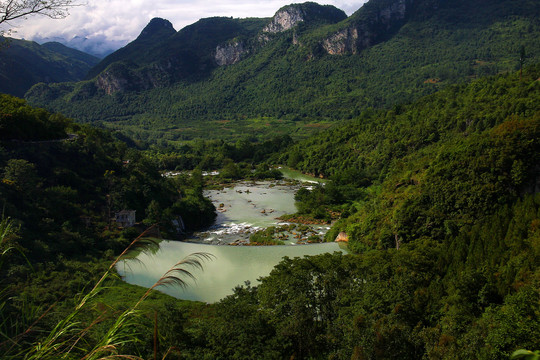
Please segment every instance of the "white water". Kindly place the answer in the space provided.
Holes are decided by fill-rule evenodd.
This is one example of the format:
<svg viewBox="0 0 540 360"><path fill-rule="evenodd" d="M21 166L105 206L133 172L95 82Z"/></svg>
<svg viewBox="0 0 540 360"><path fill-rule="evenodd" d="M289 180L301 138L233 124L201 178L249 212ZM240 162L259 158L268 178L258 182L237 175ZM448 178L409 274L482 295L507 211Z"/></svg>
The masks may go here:
<svg viewBox="0 0 540 360"><path fill-rule="evenodd" d="M226 188L222 190L205 190L205 196L211 199L217 210L217 217L213 226L204 231L196 232L189 241L220 245L228 244L239 241L248 242L249 236L258 230L272 226L278 225L282 223L278 218L283 215L297 212L294 197L297 186L286 185L282 182L271 182L267 181L255 183L240 183L231 188Z"/></svg>
<svg viewBox="0 0 540 360"><path fill-rule="evenodd" d="M293 258L338 251L344 252L337 243L329 243L306 245L268 246L233 246L225 245L240 239L247 240L253 231L281 223L277 218L284 214L296 212L294 201L294 194L298 187L286 185L282 182L265 182L257 184L243 183L237 184L234 188L207 191L206 194L220 210L214 226L206 231L195 234L197 243L172 241L163 241L158 252L152 255L144 254L139 255L136 261L121 263L116 267L127 283L150 287L174 265L190 254L204 252L212 255L213 260L205 262L203 273L198 269L188 268L196 278L196 282L186 279L189 285L186 289L176 288L165 288L160 290L177 298L201 301L211 303L233 293L235 287L249 281L254 285L260 277L268 275L274 266L285 256ZM318 231L322 236L329 227L319 227ZM314 179L303 176L302 180L310 182Z"/></svg>

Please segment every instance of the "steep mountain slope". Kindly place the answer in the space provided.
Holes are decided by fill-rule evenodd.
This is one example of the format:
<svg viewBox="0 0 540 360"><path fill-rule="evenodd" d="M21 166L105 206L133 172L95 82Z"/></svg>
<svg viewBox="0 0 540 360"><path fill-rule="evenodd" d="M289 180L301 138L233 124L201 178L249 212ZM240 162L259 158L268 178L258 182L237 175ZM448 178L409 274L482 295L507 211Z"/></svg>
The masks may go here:
<svg viewBox="0 0 540 360"><path fill-rule="evenodd" d="M137 39L123 48L107 57L88 73L87 79L97 78L96 86L109 94L119 91L148 89L167 86L182 80L199 80L218 66L234 64L253 52L269 39L269 35L283 32L302 22L311 26L338 22L346 18L346 13L332 6L322 6L315 3L306 3L282 8L268 25L268 19L236 19L221 17L202 19L196 23L185 28L176 33L168 20L155 18L148 24ZM125 83L126 87L117 85Z"/></svg>
<svg viewBox="0 0 540 360"><path fill-rule="evenodd" d="M358 250L368 247L393 247L397 240L405 242L425 236L439 240L465 226L493 213L497 206L512 203L526 194L534 194L540 191L539 145L540 93L540 65L525 68L521 77L518 72L477 80L469 84L455 85L408 105L396 106L392 110L367 112L357 119L298 143L276 161L315 175L324 175L334 180L335 188L320 189L324 193L318 197L326 202L323 206L350 201L354 205L347 209L328 237L334 239L338 232L345 230L350 234L349 244ZM371 187L371 191L356 193L346 186L357 188ZM302 208L315 213L319 205L311 204Z"/></svg>
<svg viewBox="0 0 540 360"><path fill-rule="evenodd" d="M393 163L410 154L456 136L466 136L484 131L502 123L511 115L528 116L540 112L540 90L538 78L538 65L524 69L522 83L519 83L519 76L514 73L493 78L483 78L470 84L453 85L412 104L394 106L391 110L366 111L356 119L298 143L280 160L303 172L328 177L340 176L351 170L357 171L357 180L376 183L385 178Z"/></svg>
<svg viewBox="0 0 540 360"><path fill-rule="evenodd" d="M320 348L328 357L353 354L350 358L383 359L508 359L517 348L537 349L538 337L533 329L539 326L540 220L540 65L534 65L517 72L479 79L467 84L453 86L408 105L386 111L368 112L356 120L297 144L282 160L299 169L332 175L333 180L324 186L297 192L298 210L322 219L330 209L341 214L326 237L331 242L339 234L348 241L348 248L359 253L351 267L346 263L336 266L327 259L282 262L255 290L237 291L237 303L246 306L244 300L253 299L254 313L268 306L278 325L280 315L275 314L275 302L288 312L302 297L298 294L302 281L295 282L310 270L309 279L340 274L332 284L344 279L343 293L332 288L315 308L329 307L329 297L335 306L328 313L336 316L335 321L296 324L302 334L319 325L319 339L331 339L327 344L302 342L294 350ZM340 346L332 351L332 336L339 332ZM291 317L302 314L306 303L300 309L286 314ZM305 294L322 287L318 282L306 290ZM295 290L279 292L288 286ZM281 329L291 330L288 322ZM350 276L341 274L351 268ZM252 334L252 328L240 327Z"/></svg>
<svg viewBox="0 0 540 360"><path fill-rule="evenodd" d="M250 20L248 30L245 20L217 18L202 20L170 37L155 47L143 63L131 65L128 58L112 64L96 77L83 83L52 86L36 85L26 96L32 102L65 113L82 121L102 121L133 136L152 140L160 138L166 133L169 141L209 136L208 129L224 127L217 121L228 120L227 127L220 133L238 136L238 129L248 119L261 119L269 125L266 132L275 130L278 126L294 136L301 136L309 129L304 122L328 122L355 117L369 107L382 108L409 101L433 92L446 85L469 80L475 77L515 70L519 65L520 47L525 47L529 62L540 58L540 45L537 40L540 29L540 11L535 1L527 0L466 1L422 0L371 0L350 17L340 21L338 16L310 17L316 21L300 21L301 5L292 5L279 10L272 20ZM183 50L176 63L166 60ZM225 27L231 31L215 32Z"/></svg>
<svg viewBox="0 0 540 360"><path fill-rule="evenodd" d="M113 53L89 72L89 78L97 74L95 85L98 89L110 94L117 92L134 91L166 87L182 80L193 81L205 76L217 66L214 57L213 53L218 45L230 39L240 37L250 32L251 21L236 20L216 17L202 20L175 33L171 32L172 28L162 27L166 20L154 19L150 23L136 40L117 52ZM156 32L156 25L163 29ZM262 22L258 21L258 26L262 26Z"/></svg>
<svg viewBox="0 0 540 360"><path fill-rule="evenodd" d="M34 42L14 39L7 39L7 47L0 49L0 92L21 96L33 85L39 82L56 82L77 81L83 79L90 68L99 62L98 58L73 49L68 48L58 43L49 43L41 45Z"/></svg>
<svg viewBox="0 0 540 360"><path fill-rule="evenodd" d="M166 20L158 18L154 18L150 22L142 31L138 38L124 47L106 57L90 70L86 77L88 79L93 78L103 71L106 67L115 62L120 61L131 61L136 64L140 64L142 59L150 53L152 53L152 50L165 39L176 33L176 31L170 22Z"/></svg>

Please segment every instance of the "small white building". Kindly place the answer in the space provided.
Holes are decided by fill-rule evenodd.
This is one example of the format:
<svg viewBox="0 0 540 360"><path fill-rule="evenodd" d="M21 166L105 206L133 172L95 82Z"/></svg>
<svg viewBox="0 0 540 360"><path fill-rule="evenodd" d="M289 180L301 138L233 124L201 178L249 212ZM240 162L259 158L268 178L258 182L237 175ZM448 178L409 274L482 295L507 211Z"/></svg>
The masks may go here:
<svg viewBox="0 0 540 360"><path fill-rule="evenodd" d="M135 225L136 221L136 210L123 210L116 213L115 214L115 220L116 224L120 227L131 227Z"/></svg>

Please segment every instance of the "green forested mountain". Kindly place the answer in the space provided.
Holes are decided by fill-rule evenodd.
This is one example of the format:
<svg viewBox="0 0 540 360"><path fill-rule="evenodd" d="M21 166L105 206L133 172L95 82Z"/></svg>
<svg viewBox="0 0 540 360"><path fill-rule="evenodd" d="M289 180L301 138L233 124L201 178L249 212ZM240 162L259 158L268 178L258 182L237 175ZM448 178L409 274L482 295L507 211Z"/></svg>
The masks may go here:
<svg viewBox="0 0 540 360"><path fill-rule="evenodd" d="M334 204L350 203L345 209L343 218L335 225L329 237L335 237L339 231L344 230L351 234L350 245L359 249L395 247L397 241L404 242L424 236L440 240L496 211L497 206L512 204L525 194L535 193L539 190L538 155L538 117L540 109L540 76L538 65L526 69L521 77L516 73L477 80L469 84L452 86L409 105L395 106L392 110L366 112L361 118L319 134L294 145L276 161L315 175L323 175L334 180L332 186L319 190L318 200L306 196L303 208L315 213L318 207L330 207ZM355 193L354 188L369 189Z"/></svg>
<svg viewBox="0 0 540 360"><path fill-rule="evenodd" d="M297 192L300 213L323 218L328 210L341 215L327 236L331 241L340 232L346 232L351 253L283 260L260 284L236 287L234 294L213 305L187 304L176 300L147 299L151 316L136 317L115 339L115 352L149 358L156 352L171 358L208 359L298 358L303 359L508 359L516 349L538 350L540 318L540 196L540 79L540 65L534 65L517 72L494 76L451 87L407 105L397 106L390 110L365 112L357 119L292 146L286 154L275 154L275 161L286 161L300 169L331 175L332 180L323 186ZM131 309L127 303L138 300L140 291L121 289L107 292L89 306L91 311L79 313L76 319L89 328L87 342L71 350L71 356L82 357L121 317L102 312L104 300L113 309ZM29 164L7 160L1 190L4 198L26 184L27 176L12 177L23 164L29 174ZM53 283L55 292L67 288L42 275L28 283L24 294L41 293ZM131 185L135 177L149 174L147 166L125 183L106 170L103 180L93 180L102 188ZM68 195L54 196L55 208L47 218L58 216L45 224L61 223L63 209ZM64 222L59 236L49 246L63 244L77 222ZM25 274L23 266L9 258L7 270L12 274ZM53 329L63 309L57 309L42 326ZM21 244L45 247L34 238L23 238ZM61 176L62 186L53 193L67 192L65 180L77 177ZM45 176L36 191L49 190L49 180ZM90 147L84 151L99 160L104 155ZM8 211L23 219L12 199ZM75 264L62 260L63 272L73 269ZM222 148L233 153L243 148L220 144ZM61 338L60 350L70 346L69 338ZM3 159L13 151L4 143ZM9 305L20 311L24 305L15 301ZM80 282L70 281L68 287L72 292ZM109 145L106 155L115 157L116 152ZM113 241L101 244L104 248L117 244ZM160 344L153 342L156 327ZM79 143L89 137L79 132ZM38 333L28 340L41 341ZM61 278L66 274L59 270L55 274ZM99 145L108 147L106 137ZM77 253L77 245L67 247ZM218 148L216 142L209 155ZM17 344L24 351L25 343Z"/></svg>
<svg viewBox="0 0 540 360"><path fill-rule="evenodd" d="M211 335L206 339L216 347L198 349L203 353L227 351L225 343L210 340L225 332L230 343L255 334L262 339L255 351L268 353L276 349L271 340L283 346L281 356L294 353L302 358L389 359L508 359L513 351L520 348L538 349L540 338L535 330L540 324L539 284L540 155L540 68L534 65L523 72L481 79L470 84L454 86L406 106L396 106L392 110L366 113L359 119L296 144L281 160L301 169L332 176L333 181L325 186L297 193L300 213L324 217L326 210L341 211L341 217L326 236L332 241L339 232L345 232L351 249L361 255L355 257L325 256L300 260L285 260L257 287L238 288L235 294L217 305L221 318L209 320ZM217 327L235 320L249 325L233 333ZM231 316L240 306L253 311ZM251 347L241 351L243 358L249 358Z"/></svg>
<svg viewBox="0 0 540 360"><path fill-rule="evenodd" d="M329 211L341 213L327 237L331 242L339 232L346 232L349 248L355 255L326 255L301 259L284 259L259 285L238 287L232 295L186 321L180 330L169 330L175 319L162 314L162 330L170 346L178 347L185 358L251 359L255 358L350 359L507 359L517 349L538 350L540 318L539 289L540 233L540 68L537 64L518 72L479 79L469 84L456 85L407 105L397 106L390 110L366 112L358 119L298 143L276 160L304 170L331 175L332 181L322 186L296 193L300 213L324 218Z"/></svg>
<svg viewBox="0 0 540 360"><path fill-rule="evenodd" d="M152 79L146 79L152 83L147 87L163 87L182 80L195 81L205 77L210 72L218 66L220 61L216 58L217 46L226 46L233 43L242 45L234 50L247 54L259 45L258 37L262 29L268 23L269 19L250 18L246 19L237 19L222 17L214 17L201 20L176 32L167 20L156 18L151 21L134 41L106 58L102 61L89 72L87 79L91 79L101 74L110 64L120 63L135 75L142 76L149 71L156 71L162 76L168 77L169 82L156 82ZM315 3L307 3L284 7L285 11L294 7L294 14L304 23L312 26L337 22L346 18L345 13L332 6L322 6Z"/></svg>
<svg viewBox="0 0 540 360"><path fill-rule="evenodd" d="M90 68L98 63L99 59L88 54L64 46L58 43L48 43L41 45L34 42L8 38L0 38L0 92L22 97L31 86L40 82L48 83L55 82L77 81L83 79Z"/></svg>
<svg viewBox="0 0 540 360"><path fill-rule="evenodd" d="M64 45L58 42L52 41L53 42L48 42L41 44L41 46L55 52L63 55L71 59L79 60L86 63L92 67L97 64L100 60L96 57L92 55Z"/></svg>
<svg viewBox="0 0 540 360"><path fill-rule="evenodd" d="M164 40L176 33L172 25L169 21L160 18L156 18L151 20L149 24L143 29L139 37L132 42L108 56L93 67L86 76L88 78L93 78L111 64L118 61L129 61L139 65L144 61L143 59L153 53L155 46Z"/></svg>
<svg viewBox="0 0 540 360"><path fill-rule="evenodd" d="M123 210L136 210L136 221L163 222L173 238L176 234L169 222L179 216L186 217L186 227L193 229L212 222L214 215L211 203L203 199L200 185L191 186L162 177L153 161L101 130L76 124L62 116L28 106L24 100L5 95L0 95L0 127L2 131L0 139L1 195L3 211L21 225L22 246L27 249L32 259L44 261L58 253L66 255L68 251L81 255L91 247L103 250L109 245L94 243L116 212ZM200 210L189 208L200 202ZM159 209L160 215L156 214L152 207Z"/></svg>
<svg viewBox="0 0 540 360"><path fill-rule="evenodd" d="M305 4L283 7L273 19L205 19L176 33L165 20L153 20L137 40L109 58L96 76L83 82L36 86L26 95L34 102L123 131L137 139L163 140L161 145L178 145L173 154L164 147L143 154L116 140L126 136L82 125L4 94L0 99L0 195L4 210L0 225L0 351L8 359L96 359L113 356L177 359L426 359L504 360L519 348L532 350L525 359L533 359L540 350L540 123L539 7L536 1L372 0L346 20L336 9ZM106 282L99 296L91 289L97 276L135 235L137 231L110 226L110 211L133 208L143 225L158 223L167 235L176 233L169 225L179 215L195 228L213 219L213 206L202 197L202 168L223 167L223 180L268 172L267 163L282 164L328 179L327 184L299 190L295 196L299 215L333 223L326 239L347 238L350 253L282 260L258 285L238 286L231 295L214 304L188 303L166 297L141 295L144 291L115 281ZM196 169L192 175L173 180L160 176L157 168ZM168 63L160 39L181 56L177 63ZM282 136L255 144L245 134L266 138L269 131ZM331 127L303 140L307 128ZM136 310L141 298L149 307ZM198 137L213 138L209 140L184 141ZM220 30L222 37L207 37Z"/></svg>
<svg viewBox="0 0 540 360"><path fill-rule="evenodd" d="M525 0L469 1L395 1L371 0L350 17L333 23L327 21L297 22L291 28L279 24L296 14L295 6L282 8L273 19L234 19L218 18L206 19L183 29L155 47L146 47L148 55L130 58L114 54L103 65L98 65L92 73L98 76L84 82L53 85L37 84L26 96L33 103L63 112L84 122L99 122L141 139L164 139L171 141L213 136L211 129L219 129L220 136L237 137L241 126L260 123L253 132L253 136L264 136L270 129L300 137L313 129L309 123L317 122L323 127L332 122L356 117L367 108L385 108L412 100L451 84L470 80L476 77L518 69L521 49L526 50L525 64L535 62L540 53L537 37L540 32L539 11L536 1ZM184 51L178 63L170 63L166 54ZM129 50L142 44L141 38L124 48ZM176 69L172 75L167 68ZM195 49L192 44L202 44Z"/></svg>

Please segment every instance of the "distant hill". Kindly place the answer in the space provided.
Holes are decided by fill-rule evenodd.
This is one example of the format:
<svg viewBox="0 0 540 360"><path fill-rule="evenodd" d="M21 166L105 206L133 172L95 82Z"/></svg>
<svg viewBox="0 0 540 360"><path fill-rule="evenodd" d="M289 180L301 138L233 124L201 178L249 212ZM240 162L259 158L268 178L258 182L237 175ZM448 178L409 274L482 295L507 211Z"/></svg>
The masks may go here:
<svg viewBox="0 0 540 360"><path fill-rule="evenodd" d="M59 43L48 43L41 45L29 41L6 38L5 46L0 49L0 92L21 96L33 85L39 82L51 83L56 82L77 81L83 78L91 67L98 63L99 59L91 55L67 47Z"/></svg>
<svg viewBox="0 0 540 360"><path fill-rule="evenodd" d="M310 3L289 5L277 11L272 19L246 19L216 18L204 19L175 33L166 20L154 19L136 40L108 57L90 71L85 82L51 85L38 84L25 95L31 102L88 122L98 121L136 137L153 141L165 137L169 143L200 137L239 137L247 135L242 128L247 124L257 124L256 137L280 131L300 138L313 129L312 122L325 127L336 121L353 118L370 108L387 108L400 103L405 103L434 92L447 85L471 80L478 77L516 70L519 66L520 48L525 47L528 64L540 60L540 9L533 0L455 0L371 0L349 17L334 7Z"/></svg>
<svg viewBox="0 0 540 360"><path fill-rule="evenodd" d="M61 43L57 42L47 42L40 45L49 50L65 56L69 58L81 61L88 64L92 66L96 64L100 61L97 57L85 52L66 46Z"/></svg>

